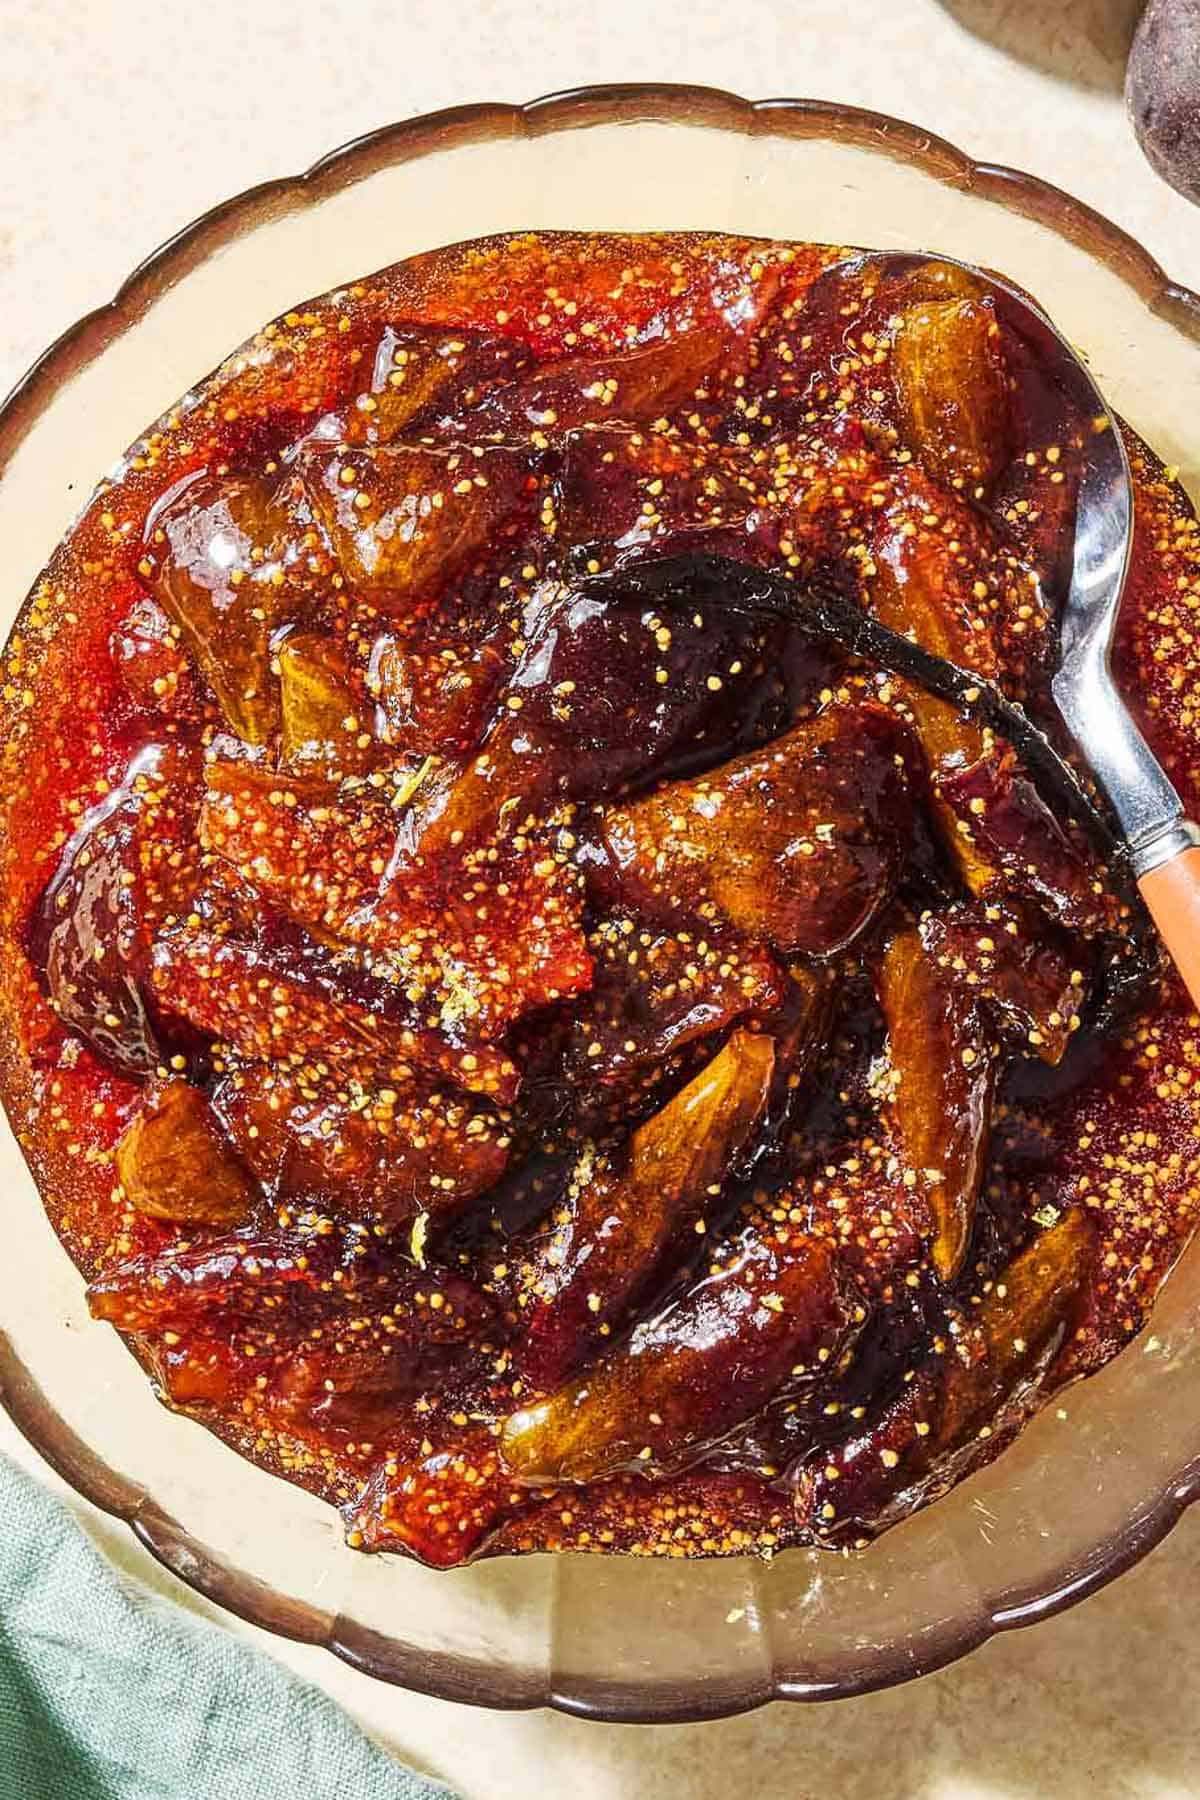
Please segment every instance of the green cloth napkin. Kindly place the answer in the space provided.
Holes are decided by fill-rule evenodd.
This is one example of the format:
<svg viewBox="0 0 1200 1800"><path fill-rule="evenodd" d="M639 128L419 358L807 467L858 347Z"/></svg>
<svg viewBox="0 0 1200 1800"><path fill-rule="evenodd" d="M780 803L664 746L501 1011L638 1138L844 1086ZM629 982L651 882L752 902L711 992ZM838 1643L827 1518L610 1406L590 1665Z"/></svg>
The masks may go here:
<svg viewBox="0 0 1200 1800"><path fill-rule="evenodd" d="M109 1567L57 1499L0 1457L0 1800L308 1800L446 1800L448 1790L403 1768L370 1742L325 1694L304 1684L220 1627L199 1621Z"/></svg>

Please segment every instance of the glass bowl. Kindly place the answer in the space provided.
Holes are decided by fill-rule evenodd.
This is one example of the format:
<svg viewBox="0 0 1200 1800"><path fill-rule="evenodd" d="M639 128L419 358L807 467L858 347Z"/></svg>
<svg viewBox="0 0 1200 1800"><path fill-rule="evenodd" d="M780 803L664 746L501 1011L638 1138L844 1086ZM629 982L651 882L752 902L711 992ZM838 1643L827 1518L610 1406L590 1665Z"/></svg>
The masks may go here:
<svg viewBox="0 0 1200 1800"><path fill-rule="evenodd" d="M77 1490L127 1523L158 1558L205 1595L268 1629L326 1647L366 1673L442 1697L497 1707L542 1706L612 1720L674 1721L722 1716L777 1698L816 1699L850 1695L917 1676L969 1651L994 1632L1038 1620L1113 1578L1160 1539L1200 1490L1200 1244L1183 1258L1163 1291L1149 1330L1097 1376L1053 1402L997 1462L859 1554L788 1551L771 1564L535 1556L435 1574L400 1558L365 1558L346 1551L333 1510L240 1460L198 1425L162 1409L114 1332L88 1319L81 1281L52 1234L16 1145L7 1132L0 1153L6 1213L0 1292L0 1396L17 1425ZM470 106L393 126L334 153L301 177L270 183L218 207L141 265L112 303L78 324L41 359L0 412L0 569L8 619L100 473L142 428L252 330L293 303L408 254L449 241L518 228L704 228L947 253L1002 270L1040 297L1086 354L1111 401L1200 495L1200 297L1171 285L1151 257L1112 224L1042 181L974 162L930 134L879 115L807 101L748 102L711 89L591 88L529 104Z"/></svg>

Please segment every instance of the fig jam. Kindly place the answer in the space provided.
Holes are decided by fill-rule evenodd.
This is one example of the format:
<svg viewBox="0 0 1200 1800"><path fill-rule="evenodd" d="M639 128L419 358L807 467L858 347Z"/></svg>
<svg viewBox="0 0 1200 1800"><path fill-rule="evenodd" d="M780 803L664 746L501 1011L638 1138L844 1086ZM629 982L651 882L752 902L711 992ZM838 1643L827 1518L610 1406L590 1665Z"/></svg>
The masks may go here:
<svg viewBox="0 0 1200 1800"><path fill-rule="evenodd" d="M416 258L288 312L152 427L93 497L31 594L5 651L0 923L3 1097L56 1229L87 1281L92 1313L122 1331L164 1402L343 1510L350 1545L452 1566L479 1555L563 1548L702 1556L862 1544L998 1452L1046 1395L1112 1356L1138 1328L1193 1226L1200 1119L1196 1019L1156 949L1120 854L1003 731L828 627L832 591L1052 729L1048 690L1086 433L974 278L949 264L912 270L834 247L710 237L546 234L483 241ZM1194 806L1200 528L1176 479L1130 431L1138 528L1117 663L1149 738Z"/></svg>

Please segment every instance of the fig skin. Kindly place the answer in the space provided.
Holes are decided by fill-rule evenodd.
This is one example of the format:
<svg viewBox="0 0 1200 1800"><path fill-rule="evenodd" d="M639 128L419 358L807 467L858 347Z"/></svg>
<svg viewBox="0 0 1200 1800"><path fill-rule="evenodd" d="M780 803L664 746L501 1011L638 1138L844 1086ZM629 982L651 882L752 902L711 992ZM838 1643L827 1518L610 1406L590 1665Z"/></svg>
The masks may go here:
<svg viewBox="0 0 1200 1800"><path fill-rule="evenodd" d="M991 302L963 297L923 301L904 309L893 358L899 413L909 442L922 446L924 466L947 487L970 490L974 485L991 486L1011 456L1008 379L999 330Z"/></svg>
<svg viewBox="0 0 1200 1800"><path fill-rule="evenodd" d="M1200 204L1200 0L1149 0L1136 34L1127 66L1125 97L1140 146L1158 175L1195 204Z"/></svg>
<svg viewBox="0 0 1200 1800"><path fill-rule="evenodd" d="M555 1387L571 1369L603 1348L603 1340L636 1300L645 1298L668 1267L676 1269L683 1263L690 1226L694 1248L699 1249L697 1231L731 1169L745 1156L768 1102L775 1059L772 1038L743 1031L735 1034L697 1076L633 1134L627 1168L620 1171L602 1167L593 1173L594 1155L589 1149L576 1169L567 1204L550 1234L539 1237L528 1271L529 1301L519 1359L523 1372L541 1388Z"/></svg>
<svg viewBox="0 0 1200 1800"><path fill-rule="evenodd" d="M937 1273L947 1282L957 1275L967 1250L986 1164L996 1072L996 1055L980 1019L973 992L929 952L918 926L908 925L894 934L880 963L879 992L889 1030L889 1050L896 1086L892 1108L908 1165L927 1194L934 1228L930 1255Z"/></svg>

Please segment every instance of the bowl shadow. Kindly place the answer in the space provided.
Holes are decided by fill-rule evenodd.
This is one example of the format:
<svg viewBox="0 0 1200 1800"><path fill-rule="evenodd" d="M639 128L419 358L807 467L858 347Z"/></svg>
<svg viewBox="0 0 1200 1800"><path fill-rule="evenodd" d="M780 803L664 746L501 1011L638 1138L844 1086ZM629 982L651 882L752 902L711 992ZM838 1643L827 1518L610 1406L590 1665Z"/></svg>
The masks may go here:
<svg viewBox="0 0 1200 1800"><path fill-rule="evenodd" d="M938 0L938 4L965 30L1008 55L1048 75L1086 89L1121 92L1128 52L1145 0L1050 0L952 0Z"/></svg>

